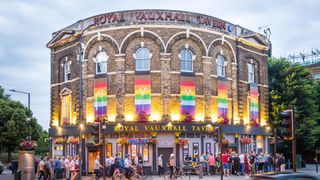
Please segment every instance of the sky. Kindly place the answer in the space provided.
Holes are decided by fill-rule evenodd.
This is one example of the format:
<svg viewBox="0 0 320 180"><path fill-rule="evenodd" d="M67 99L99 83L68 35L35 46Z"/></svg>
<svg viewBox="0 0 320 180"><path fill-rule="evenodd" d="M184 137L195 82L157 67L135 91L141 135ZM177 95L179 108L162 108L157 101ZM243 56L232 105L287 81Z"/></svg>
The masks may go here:
<svg viewBox="0 0 320 180"><path fill-rule="evenodd" d="M100 14L115 11L137 9L168 9L190 11L210 15L222 19L249 29L255 31L261 26L269 26L271 29L271 40L273 47L273 55L278 57L301 52L308 52L316 48L320 49L320 15L319 11L320 5L320 0L276 0L272 1L268 0L196 0L159 0L157 1L151 0L52 0L0 0L0 85L10 94L12 99L20 101L27 106L27 96L22 94L14 93L7 90L14 89L31 93L31 108L39 122L45 130L49 127L50 117L50 50L45 46L51 40L51 33L61 29L76 22L81 19Z"/></svg>

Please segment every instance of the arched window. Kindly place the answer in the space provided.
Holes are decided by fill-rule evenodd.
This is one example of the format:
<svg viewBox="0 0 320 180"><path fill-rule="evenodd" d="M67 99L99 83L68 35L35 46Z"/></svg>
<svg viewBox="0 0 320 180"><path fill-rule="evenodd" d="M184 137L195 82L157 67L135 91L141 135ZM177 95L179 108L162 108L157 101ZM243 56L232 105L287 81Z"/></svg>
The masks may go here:
<svg viewBox="0 0 320 180"><path fill-rule="evenodd" d="M193 53L189 50L185 48L180 51L180 70L183 72L193 72Z"/></svg>
<svg viewBox="0 0 320 180"><path fill-rule="evenodd" d="M67 57L66 56L65 61L63 65L64 69L64 81L70 81L71 79L71 61L67 59L69 58Z"/></svg>
<svg viewBox="0 0 320 180"><path fill-rule="evenodd" d="M136 50L135 58L136 60L136 71L149 71L150 69L150 51L146 48L140 48Z"/></svg>
<svg viewBox="0 0 320 180"><path fill-rule="evenodd" d="M108 56L106 52L104 51L99 52L96 56L95 61L96 59L96 74L102 74L107 72L107 64Z"/></svg>
<svg viewBox="0 0 320 180"><path fill-rule="evenodd" d="M225 77L225 70L226 62L224 56L220 55L218 55L216 60L217 66L217 75L221 77Z"/></svg>
<svg viewBox="0 0 320 180"><path fill-rule="evenodd" d="M255 80L254 73L255 69L253 64L248 63L247 65L248 69L248 82L250 83L254 83L254 78Z"/></svg>

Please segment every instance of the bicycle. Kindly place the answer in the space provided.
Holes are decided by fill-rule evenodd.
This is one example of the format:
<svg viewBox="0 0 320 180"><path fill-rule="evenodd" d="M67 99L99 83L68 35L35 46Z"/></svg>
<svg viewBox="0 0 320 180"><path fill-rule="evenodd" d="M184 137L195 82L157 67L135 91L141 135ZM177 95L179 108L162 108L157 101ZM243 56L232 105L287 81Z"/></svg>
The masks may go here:
<svg viewBox="0 0 320 180"><path fill-rule="evenodd" d="M123 169L122 168L120 169L121 168L116 168L113 175L113 179L116 180L121 180L125 178L124 172L125 173Z"/></svg>
<svg viewBox="0 0 320 180"><path fill-rule="evenodd" d="M89 173L90 175L89 180L96 180L96 173L95 175L94 171L93 171Z"/></svg>
<svg viewBox="0 0 320 180"><path fill-rule="evenodd" d="M133 175L131 177L132 180L141 180L146 179L146 178L143 172L143 168L141 167L139 167L139 170L137 166L133 166Z"/></svg>
<svg viewBox="0 0 320 180"><path fill-rule="evenodd" d="M169 170L165 172L164 177L165 180L170 180L178 179L178 178L182 180L185 179L186 179L186 175L184 169L184 167L178 168L176 167L174 170L173 177L170 179L170 177L171 171Z"/></svg>

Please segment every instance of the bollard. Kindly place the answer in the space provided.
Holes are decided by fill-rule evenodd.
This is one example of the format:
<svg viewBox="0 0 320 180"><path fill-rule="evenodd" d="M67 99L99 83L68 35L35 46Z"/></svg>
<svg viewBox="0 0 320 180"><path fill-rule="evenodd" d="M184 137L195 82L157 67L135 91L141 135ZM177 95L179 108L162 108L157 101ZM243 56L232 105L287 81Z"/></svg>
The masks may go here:
<svg viewBox="0 0 320 180"><path fill-rule="evenodd" d="M199 169L199 179L203 179L203 173L202 164L200 163L198 167Z"/></svg>

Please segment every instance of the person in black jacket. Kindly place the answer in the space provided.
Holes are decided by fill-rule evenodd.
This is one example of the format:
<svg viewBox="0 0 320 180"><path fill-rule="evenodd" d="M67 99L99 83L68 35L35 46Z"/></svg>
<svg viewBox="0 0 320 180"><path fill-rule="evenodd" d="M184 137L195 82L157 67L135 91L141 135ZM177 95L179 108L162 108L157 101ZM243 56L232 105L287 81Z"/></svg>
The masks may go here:
<svg viewBox="0 0 320 180"><path fill-rule="evenodd" d="M233 158L233 165L234 169L233 167L233 173L237 176L239 176L239 173L240 169L239 171L240 165L240 157L239 159L238 154L235 154Z"/></svg>

